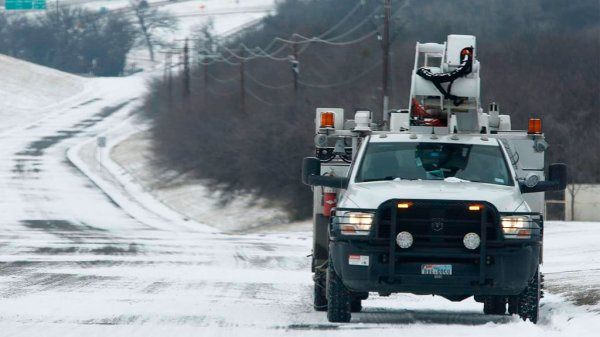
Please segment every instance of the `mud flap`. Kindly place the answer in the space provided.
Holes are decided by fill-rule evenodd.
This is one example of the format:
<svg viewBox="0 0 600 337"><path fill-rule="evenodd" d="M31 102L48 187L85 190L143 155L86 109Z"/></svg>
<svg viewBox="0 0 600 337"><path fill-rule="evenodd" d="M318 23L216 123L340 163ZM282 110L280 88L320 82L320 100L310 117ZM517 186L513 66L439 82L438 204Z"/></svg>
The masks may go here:
<svg viewBox="0 0 600 337"><path fill-rule="evenodd" d="M329 234L328 230L329 222L329 218L321 214L315 214L313 225L313 254L312 271L314 272L318 270L326 271L327 267L327 263L329 256L328 252L329 240Z"/></svg>

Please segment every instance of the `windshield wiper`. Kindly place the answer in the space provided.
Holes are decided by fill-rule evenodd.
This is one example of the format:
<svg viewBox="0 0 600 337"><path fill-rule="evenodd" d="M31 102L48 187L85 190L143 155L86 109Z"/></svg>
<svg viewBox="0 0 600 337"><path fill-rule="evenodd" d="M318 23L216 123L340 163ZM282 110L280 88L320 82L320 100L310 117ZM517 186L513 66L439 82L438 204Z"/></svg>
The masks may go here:
<svg viewBox="0 0 600 337"><path fill-rule="evenodd" d="M383 181L392 180L396 179L397 178L392 176L388 176L383 178L378 178L366 179L361 182L364 182Z"/></svg>
<svg viewBox="0 0 600 337"><path fill-rule="evenodd" d="M388 176L384 178L380 178L366 179L360 182L364 182L383 181L387 181L391 180L396 181L414 181L419 180L421 179L406 178L398 177L394 177Z"/></svg>

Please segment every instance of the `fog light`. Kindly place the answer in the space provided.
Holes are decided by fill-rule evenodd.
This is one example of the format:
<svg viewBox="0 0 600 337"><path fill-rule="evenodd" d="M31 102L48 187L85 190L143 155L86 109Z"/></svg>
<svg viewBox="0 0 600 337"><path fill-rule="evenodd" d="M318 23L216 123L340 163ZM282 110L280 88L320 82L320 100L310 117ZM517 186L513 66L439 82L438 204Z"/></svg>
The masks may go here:
<svg viewBox="0 0 600 337"><path fill-rule="evenodd" d="M411 247L413 243L413 237L409 232L403 231L397 235L396 240L397 245L401 248L406 249Z"/></svg>
<svg viewBox="0 0 600 337"><path fill-rule="evenodd" d="M466 248L473 250L479 247L480 243L480 237L478 234L474 233L470 232L472 233L467 233L464 237L463 242Z"/></svg>

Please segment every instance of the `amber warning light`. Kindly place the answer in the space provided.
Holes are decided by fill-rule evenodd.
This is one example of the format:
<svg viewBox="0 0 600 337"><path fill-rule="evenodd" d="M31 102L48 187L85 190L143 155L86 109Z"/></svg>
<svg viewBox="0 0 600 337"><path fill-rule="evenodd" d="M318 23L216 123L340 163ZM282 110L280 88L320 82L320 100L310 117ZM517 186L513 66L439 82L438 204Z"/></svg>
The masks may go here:
<svg viewBox="0 0 600 337"><path fill-rule="evenodd" d="M469 205L468 208L469 211L480 211L483 207L482 205L474 204L473 205Z"/></svg>
<svg viewBox="0 0 600 337"><path fill-rule="evenodd" d="M411 207L412 206L412 202L401 202L397 204L397 208L402 209L407 209Z"/></svg>
<svg viewBox="0 0 600 337"><path fill-rule="evenodd" d="M542 132L542 123L541 119L539 119L531 118L530 120L529 118L528 134L541 134Z"/></svg>
<svg viewBox="0 0 600 337"><path fill-rule="evenodd" d="M326 111L327 112L322 112L321 115L320 128L334 128L335 126L334 121L335 117L335 113L334 112Z"/></svg>

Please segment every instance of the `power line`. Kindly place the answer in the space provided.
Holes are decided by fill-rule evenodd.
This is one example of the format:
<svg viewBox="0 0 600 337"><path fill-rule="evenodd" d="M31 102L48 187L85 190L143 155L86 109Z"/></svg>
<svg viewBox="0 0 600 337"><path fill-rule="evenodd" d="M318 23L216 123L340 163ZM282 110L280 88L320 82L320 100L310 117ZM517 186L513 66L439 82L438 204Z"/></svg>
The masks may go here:
<svg viewBox="0 0 600 337"><path fill-rule="evenodd" d="M340 21L325 32L316 37L322 39L326 37L326 36L334 31L346 22L349 18L353 16L360 7L364 5L362 1L358 1L356 5L349 11L345 17L340 20ZM264 48L262 48L266 51L268 51L275 43L279 41L277 37L276 37Z"/></svg>
<svg viewBox="0 0 600 337"><path fill-rule="evenodd" d="M382 61L375 63L356 76L352 78L337 82L325 84L311 83L304 81L298 80L298 83L305 87L323 89L346 85L351 83L361 78L382 64ZM289 88L295 84L290 83L279 85L272 85L265 83L249 73L248 71L244 71L244 75L256 84L267 89L276 90L281 90ZM218 82L223 83L228 83L239 80L241 75L237 75L230 78L224 79L218 78L208 71L208 76L212 79ZM233 91L224 94L220 93L222 95L230 95L236 92L234 89ZM199 78L198 76L193 78Z"/></svg>
<svg viewBox="0 0 600 337"><path fill-rule="evenodd" d="M221 56L214 58L214 63L225 63L234 66L239 66L240 64L240 62L233 62L226 58L221 55Z"/></svg>
<svg viewBox="0 0 600 337"><path fill-rule="evenodd" d="M370 18L383 7L379 6L361 22L348 31L332 38L324 39L324 37L339 27L348 19L352 16L359 7L363 5L360 1L348 14L345 18L344 18L328 31L317 36L310 38L297 33L293 33L292 37L297 37L303 40L301 41L295 41L279 37L275 37L267 47L259 49L266 53L273 46L275 42L282 42L288 44L305 44L314 42L340 46L352 44L360 42L378 33L382 26L376 27L376 29L370 33L354 40L339 42L334 41L347 36L369 22ZM391 16L395 16L400 10L405 8L408 4L404 5L392 14L391 11L391 0L385 0L386 4L383 6L386 10L388 20Z"/></svg>
<svg viewBox="0 0 600 337"><path fill-rule="evenodd" d="M220 96L230 96L238 93L237 89L231 90L233 91L225 92L220 92L210 87L208 87L208 91L212 93L213 94Z"/></svg>
<svg viewBox="0 0 600 337"><path fill-rule="evenodd" d="M276 55L288 48L288 46L284 45L280 48L272 53L268 53L264 50L258 47L252 48L247 47L243 42L241 45L242 49L243 48L247 51L252 55L258 58L267 58L276 61L287 61L289 57L278 57L274 56ZM258 51L258 53L254 51L254 50Z"/></svg>
<svg viewBox="0 0 600 337"><path fill-rule="evenodd" d="M243 44L241 44L241 51L247 51L253 56L242 56L234 51L227 47L224 46L220 47L234 58L240 60L245 60L245 61L257 59L264 58L270 59L276 61L290 61L289 55L285 57L275 57L276 53L270 54L266 53L266 52L258 47L259 53L254 52L249 48ZM227 63L234 65L239 65L239 63L231 62L231 60L220 54L219 60L224 60L228 61ZM297 52L300 54L304 52L309 46L308 43ZM277 53L288 48L285 46L276 52Z"/></svg>
<svg viewBox="0 0 600 337"><path fill-rule="evenodd" d="M246 89L247 93L252 97L258 101L264 104L271 106L285 106L289 104L287 103L277 103L269 102L261 98L249 89Z"/></svg>
<svg viewBox="0 0 600 337"><path fill-rule="evenodd" d="M363 77L379 66L383 62L379 62L374 64L356 76L352 78L337 82L326 84L309 83L304 81L298 81L298 83L305 87L323 89L341 86L349 84ZM292 83L276 86L269 85L257 79L245 71L245 75L255 83L268 89L282 89L292 87ZM280 106L286 105L287 104L269 102L261 98L246 86L245 90L248 94L257 100L267 105ZM214 94L221 96L229 96L238 93L238 90L234 90L227 92L220 92L209 87L209 91ZM232 78L228 80L236 80ZM211 78L216 79L216 78L211 76Z"/></svg>
<svg viewBox="0 0 600 337"><path fill-rule="evenodd" d="M297 37L304 41L298 41L285 39L278 37L275 38L264 48L257 47L251 48L242 43L241 47L247 51L251 56L244 58L244 60L249 60L257 58L267 58L276 61L288 61L289 57L277 57L276 55L288 48L285 44L276 50L271 52L268 50L277 42L282 42L286 44L308 44L312 42L322 43L339 46L343 45L347 45L360 42L367 38L376 34L376 30L367 35L356 40L341 42L334 41L347 36L359 29L379 10L380 6L370 14L360 23L349 31L327 40L324 38L345 23L363 5L362 1L356 4L345 17L332 27L325 32L315 37L310 38L294 33L291 38ZM225 46L221 47L235 58L241 60L241 56ZM212 63L222 61L234 65L240 65L221 55L221 59L210 62ZM304 47L296 53L300 54L303 53L307 47Z"/></svg>
<svg viewBox="0 0 600 337"><path fill-rule="evenodd" d="M277 57L274 56L287 49L288 49L288 45L283 45L282 47L275 51L271 53L267 53L266 51L261 48L257 47L253 48L254 50L258 51L258 53L252 50L252 48L247 47L243 42L240 46L257 58L267 58L276 61L290 61L289 55L284 57ZM303 48L296 53L300 54L303 53L309 46L307 43Z"/></svg>
<svg viewBox="0 0 600 337"><path fill-rule="evenodd" d="M211 55L210 57L206 57L202 60L199 62L203 65L207 65L206 66L218 63L227 63L231 65L239 65L239 63L232 62L227 59L223 58L222 55ZM207 62L206 59L210 59Z"/></svg>
<svg viewBox="0 0 600 337"><path fill-rule="evenodd" d="M292 36L304 39L301 41L288 40L281 38L277 38L278 40L292 45L299 44L306 44L298 53L299 54L308 48L308 44L313 43L321 43L334 46L345 46L355 44L363 41L379 33L377 29L367 34L353 40L341 42L337 42L315 38L309 38L296 33ZM282 58L284 57L277 58L272 55L250 56L248 57L240 55L228 48L223 46L222 48L233 57L241 61L246 61L261 58L268 58L277 61L284 61L289 60L289 57ZM212 63L219 62L223 62L237 67L242 62L234 62L222 55L214 58Z"/></svg>
<svg viewBox="0 0 600 337"><path fill-rule="evenodd" d="M325 89L326 88L330 88L345 85L353 82L359 79L369 73L376 68L382 64L381 60L380 62L376 63L375 63L355 77L345 80L338 82L327 84L318 84L308 83L303 81L299 81L300 84L306 87Z"/></svg>
<svg viewBox="0 0 600 337"><path fill-rule="evenodd" d="M359 23L353 27L353 28L342 34L332 38L327 39L330 41L333 41L338 40L351 34L359 29L371 20L372 16L374 16L381 8L381 6L378 6L375 10Z"/></svg>
<svg viewBox="0 0 600 337"><path fill-rule="evenodd" d="M259 80L247 72L244 74L251 80L255 83L265 88L275 90L279 90L289 88L293 86L293 83L290 83L276 86L267 84Z"/></svg>
<svg viewBox="0 0 600 337"><path fill-rule="evenodd" d="M322 34L311 38L295 33L292 36L293 40L276 37L264 48L257 47L251 48L242 43L240 47L251 55L243 58L244 61L259 58L267 58L276 61L288 61L290 57L277 57L276 55L285 50L288 46L284 45L272 52L267 51L277 42L281 42L287 44L295 45L302 44L307 45L311 43L319 43L336 46L345 46L361 42L379 33L378 28L365 35L353 40L345 41L337 41L355 32L367 23L376 12L380 10L381 6L377 6L377 8L358 24L351 29L335 37L323 39L344 24L364 3L358 2L342 20ZM233 65L240 65L240 62L235 62L221 54L218 58L211 60L210 63L223 62ZM243 57L226 46L220 47L234 58L241 61ZM304 46L301 50L297 51L297 54L302 54L309 46ZM299 42L296 38L300 39Z"/></svg>
<svg viewBox="0 0 600 337"><path fill-rule="evenodd" d="M378 30L374 30L369 33L353 40L338 42L328 40L324 40L316 37L312 38L306 37L302 35L298 34L294 34L294 36L303 39L303 41L297 41L289 40L281 38L275 38L281 41L290 44L299 44L316 43L320 43L328 45L337 46L342 46L349 45L361 42L379 33Z"/></svg>
<svg viewBox="0 0 600 337"><path fill-rule="evenodd" d="M225 45L220 46L221 51L216 54L208 50L204 50L205 59L201 59L201 63L205 68L204 76L205 86L204 93L208 92L220 96L231 96L237 94L240 98L240 110L243 114L246 109L246 94L261 103L272 106L284 106L290 103L276 103L263 99L253 91L246 87L245 79L246 77L257 85L270 90L281 90L293 87L295 93L299 85L309 88L325 89L347 85L358 80L383 64L383 88L384 108L387 100L390 38L391 0L384 0L386 4L377 6L375 10L369 14L357 24L346 31L333 37L326 38L345 24L359 9L364 4L361 0L342 20L322 34L314 37L307 37L294 32L289 39L277 37L264 49L259 47L250 48L242 42L239 49L233 50ZM381 28L384 28L382 46L384 51L382 60L368 67L354 77L333 83L311 83L299 80L298 76L298 55L304 52L314 43L318 43L333 46L346 46L362 42L378 34ZM260 80L245 70L245 62L253 59L269 59L275 61L285 61L292 62L292 71L294 71L294 82L277 85L268 84ZM384 23L363 35L350 40L340 41L363 28L381 8L384 8ZM239 66L239 74L229 78L219 78L211 73L208 66L215 63L224 63L234 66ZM226 92L219 91L212 88L207 84L209 77L215 81L224 84L240 80L239 88ZM292 45L293 50L291 54L283 57L279 55ZM275 50L268 52L278 41L285 44ZM317 53L322 62L321 54Z"/></svg>
<svg viewBox="0 0 600 337"><path fill-rule="evenodd" d="M236 59L241 60L248 60L256 58L256 57L253 56L249 57L244 57L239 55L235 52L228 48L224 46L221 46L221 48L229 54ZM220 56L223 57L223 55Z"/></svg>
<svg viewBox="0 0 600 337"><path fill-rule="evenodd" d="M209 71L208 74L209 77L214 80L220 83L229 83L235 81L237 81L239 78L239 74L236 75L232 77L224 79L219 78L215 76ZM200 77L196 77L194 78L198 78Z"/></svg>
<svg viewBox="0 0 600 337"><path fill-rule="evenodd" d="M360 7L364 6L364 4L362 0L361 0L357 2L357 3L349 12L345 17L341 19L338 23L325 32L319 35L319 38L325 38L326 36L334 31L342 25L351 17L356 13Z"/></svg>
<svg viewBox="0 0 600 337"><path fill-rule="evenodd" d="M280 38L275 38L274 40L283 42L294 45L301 44L308 44L312 42L316 42L334 45L343 45L356 43L362 41L363 37L356 40L337 42L336 41L348 36L364 26L365 24L369 22L372 16L382 8L379 5L375 10L359 23L349 30L344 33L329 39L323 39L324 34L322 34L317 37L309 38L296 33L293 34L292 37L300 37L303 41L288 40ZM263 57L278 61L285 61L289 59L286 57L274 57L288 47L285 45L273 52L267 52L268 47L264 49L259 47L250 48L242 43L241 46L243 48L255 57ZM239 56L229 49L224 47L232 56L239 59ZM303 46L303 49L297 52L300 54L307 48ZM259 53L254 52L252 49L259 51ZM365 38L372 36L371 34Z"/></svg>

